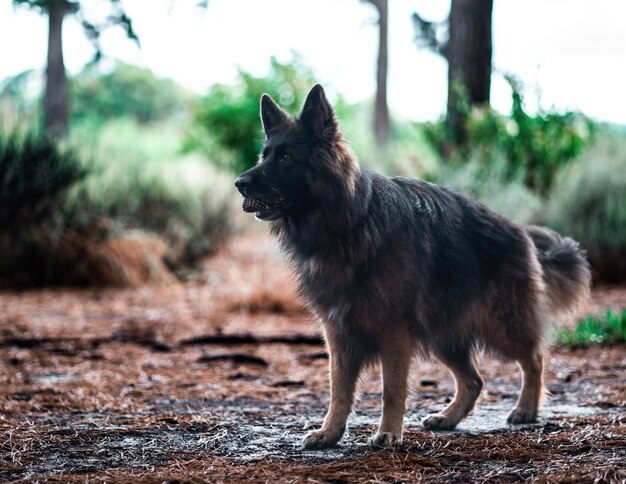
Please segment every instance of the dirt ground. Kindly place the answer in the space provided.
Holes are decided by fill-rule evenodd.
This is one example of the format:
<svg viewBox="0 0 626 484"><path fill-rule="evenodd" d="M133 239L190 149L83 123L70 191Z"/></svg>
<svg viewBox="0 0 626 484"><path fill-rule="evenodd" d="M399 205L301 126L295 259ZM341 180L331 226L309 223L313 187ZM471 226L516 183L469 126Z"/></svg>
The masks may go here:
<svg viewBox="0 0 626 484"><path fill-rule="evenodd" d="M377 452L367 449L366 438L374 431L380 412L380 376L374 369L363 380L360 399L341 445L329 451L304 451L300 444L302 437L321 422L328 401L327 360L316 324L296 300L294 283L274 241L265 234L239 236L206 262L205 270L190 283L132 289L70 289L0 293L0 481L148 481L235 482L245 480L265 482L403 482L407 481L506 482L529 480L540 482L626 482L626 346L574 350L555 347L546 363L547 394L539 423L520 427L507 425L506 416L518 394L519 376L516 366L484 358L480 365L486 384L475 412L453 432L425 432L419 421L448 403L454 390L450 375L436 361L415 361L403 445ZM580 314L626 307L626 287L596 287L591 302Z"/></svg>

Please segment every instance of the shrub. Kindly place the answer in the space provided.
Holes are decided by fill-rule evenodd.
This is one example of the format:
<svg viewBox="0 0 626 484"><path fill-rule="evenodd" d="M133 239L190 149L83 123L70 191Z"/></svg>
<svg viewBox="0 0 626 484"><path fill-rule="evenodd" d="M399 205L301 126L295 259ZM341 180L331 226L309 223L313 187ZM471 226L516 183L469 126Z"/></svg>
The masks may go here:
<svg viewBox="0 0 626 484"><path fill-rule="evenodd" d="M194 113L192 126L187 136L186 143L186 150L200 150L216 165L238 175L256 163L263 139L259 114L259 101L262 93L268 93L284 108L291 112L301 107L308 91L315 83L312 71L304 66L299 58L294 56L293 60L284 64L272 57L270 71L267 77L255 77L241 70L235 85L218 84L212 87L207 95L201 100Z"/></svg>
<svg viewBox="0 0 626 484"><path fill-rule="evenodd" d="M53 141L43 136L32 134L23 135L16 133L6 135L0 133L0 232L11 233L27 231L43 223L50 222L61 204L67 191L78 182L85 178L88 172L74 151L60 149Z"/></svg>
<svg viewBox="0 0 626 484"><path fill-rule="evenodd" d="M142 123L161 121L181 112L189 97L184 89L171 80L158 78L148 69L117 61L109 72L103 72L98 64L89 66L70 80L70 104L73 124L85 122L99 124L112 119L127 117Z"/></svg>
<svg viewBox="0 0 626 484"><path fill-rule="evenodd" d="M467 195L483 203L495 211L519 223L525 224L537 222L542 208L542 201L540 197L529 189L520 178L510 179L507 175L507 161L499 157L489 163L489 167L475 159L471 160L464 165L450 164L442 164L437 173L435 181Z"/></svg>
<svg viewBox="0 0 626 484"><path fill-rule="evenodd" d="M382 147L378 144L373 132L373 118L374 110L373 103L369 101L356 104L348 104L340 97L333 106L340 121L341 128L354 151L363 165L390 175L428 178L433 176L437 169L438 161L438 156L427 140L424 133L423 124L394 117L391 138L386 146Z"/></svg>
<svg viewBox="0 0 626 484"><path fill-rule="evenodd" d="M178 271L193 267L205 256L212 251L227 234L230 227L230 200L228 196L232 183L230 179L191 154L182 158L176 152L178 136L158 126L141 127L127 119L106 125L95 139L90 142L96 149L92 155L95 159L93 174L72 191L65 208L65 215L71 227L83 232L91 230L95 222L105 221L106 233L116 236L127 230L142 230L156 235L167 243L164 260L171 270Z"/></svg>
<svg viewBox="0 0 626 484"><path fill-rule="evenodd" d="M39 71L30 69L9 77L0 81L0 126L4 127L5 131L9 129L36 129L39 118L39 109L40 101L39 96L34 95L34 87L41 83L40 79L41 75Z"/></svg>
<svg viewBox="0 0 626 484"><path fill-rule="evenodd" d="M88 130L73 132L71 142L81 141L80 156L92 160L86 169L75 152L60 149L47 140L34 137L20 141L0 139L0 287L31 286L62 284L133 285L148 282L167 282L173 273L181 277L187 275L228 233L230 226L230 206L226 191L232 183L202 161L193 157L177 158L172 137L164 136L161 127L141 128L127 120L105 127L98 138L87 136Z"/></svg>
<svg viewBox="0 0 626 484"><path fill-rule="evenodd" d="M51 269L51 260L48 256L63 227L63 221L59 214L69 190L87 177L88 170L73 151L59 148L53 141L45 137L33 134L20 134L15 132L11 134L0 134L0 255L0 285L7 285L2 281L10 279L19 284L26 283L32 279L40 281L45 280Z"/></svg>
<svg viewBox="0 0 626 484"><path fill-rule="evenodd" d="M554 112L540 113L535 116L529 116L524 110L520 82L510 76L506 78L512 89L512 110L510 116L503 116L489 108L466 109L466 140L462 146L456 145L452 134L444 121L427 125L426 133L429 139L444 159L459 162L472 158L489 167L493 159L504 158L507 162L503 173L505 181L521 179L528 188L544 196L551 186L558 171L576 158L583 151L593 131L593 124L581 114L573 112L560 113Z"/></svg>
<svg viewBox="0 0 626 484"><path fill-rule="evenodd" d="M563 329L557 332L556 339L558 344L574 347L587 347L594 344L616 344L626 342L626 309L622 309L621 313L609 309L604 316L600 317L590 316L584 318L577 322L573 330Z"/></svg>
<svg viewBox="0 0 626 484"><path fill-rule="evenodd" d="M136 286L147 283L167 283L174 278L164 263L163 258L168 246L160 238L139 230L127 230L115 235L104 225L95 225L91 231L81 233L67 228L59 237L54 249L53 273L55 283L78 285L91 285Z"/></svg>
<svg viewBox="0 0 626 484"><path fill-rule="evenodd" d="M614 282L626 280L626 136L608 133L604 135L588 149L579 161L560 176L553 189L546 223L557 230L578 240L586 250L596 279Z"/></svg>

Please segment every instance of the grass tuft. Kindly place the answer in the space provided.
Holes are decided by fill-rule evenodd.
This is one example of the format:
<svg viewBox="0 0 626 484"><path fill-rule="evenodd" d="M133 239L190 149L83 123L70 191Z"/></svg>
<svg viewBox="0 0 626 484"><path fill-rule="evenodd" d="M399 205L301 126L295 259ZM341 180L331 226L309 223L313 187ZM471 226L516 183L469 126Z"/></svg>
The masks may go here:
<svg viewBox="0 0 626 484"><path fill-rule="evenodd" d="M609 309L603 317L588 316L578 321L573 329L562 329L557 334L557 343L564 346L569 346L575 348L584 347L588 347L592 345L606 345L617 344L626 342L626 308L619 312Z"/></svg>

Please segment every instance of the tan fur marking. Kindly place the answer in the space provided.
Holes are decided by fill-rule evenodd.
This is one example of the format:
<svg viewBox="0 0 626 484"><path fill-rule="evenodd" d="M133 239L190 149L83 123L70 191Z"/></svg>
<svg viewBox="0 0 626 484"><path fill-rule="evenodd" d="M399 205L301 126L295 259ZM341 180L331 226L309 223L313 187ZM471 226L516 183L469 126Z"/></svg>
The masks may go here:
<svg viewBox="0 0 626 484"><path fill-rule="evenodd" d="M403 424L404 416L406 412L407 384L410 364L413 352L410 335L400 330L395 330L382 341L381 356L383 391L382 399L383 403L382 414L378 431L369 441L370 445L374 447L379 447L402 442Z"/></svg>
<svg viewBox="0 0 626 484"><path fill-rule="evenodd" d="M329 409L320 430L312 432L305 437L304 444L305 448L318 449L330 447L337 443L345 431L347 419L352 409L360 368L360 364L354 364L340 347L337 336L329 327L325 326L325 335L330 361L330 372L331 394Z"/></svg>
<svg viewBox="0 0 626 484"><path fill-rule="evenodd" d="M541 354L537 353L525 359L522 359L518 362L523 373L522 389L516 406L509 416L507 420L511 423L530 423L535 421L538 413L538 409L543 393L543 358Z"/></svg>
<svg viewBox="0 0 626 484"><path fill-rule="evenodd" d="M456 389L453 401L440 413L431 415L424 420L424 426L433 429L447 430L452 429L465 417L471 412L480 393L483 385L483 381L475 367L474 362L470 361L467 366L447 366L454 376Z"/></svg>

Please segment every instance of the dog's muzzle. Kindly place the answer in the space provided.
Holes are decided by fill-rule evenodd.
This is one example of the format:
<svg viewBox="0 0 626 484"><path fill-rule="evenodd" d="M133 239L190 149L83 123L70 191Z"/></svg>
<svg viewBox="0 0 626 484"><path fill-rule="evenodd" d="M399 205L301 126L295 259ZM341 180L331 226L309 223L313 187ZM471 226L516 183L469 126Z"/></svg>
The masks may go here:
<svg viewBox="0 0 626 484"><path fill-rule="evenodd" d="M248 197L244 198L242 206L243 211L248 213L252 213L264 211L274 208L280 205L284 200L281 196L273 196L271 197L264 197L260 198Z"/></svg>

